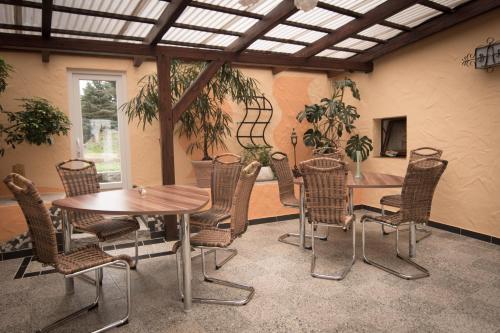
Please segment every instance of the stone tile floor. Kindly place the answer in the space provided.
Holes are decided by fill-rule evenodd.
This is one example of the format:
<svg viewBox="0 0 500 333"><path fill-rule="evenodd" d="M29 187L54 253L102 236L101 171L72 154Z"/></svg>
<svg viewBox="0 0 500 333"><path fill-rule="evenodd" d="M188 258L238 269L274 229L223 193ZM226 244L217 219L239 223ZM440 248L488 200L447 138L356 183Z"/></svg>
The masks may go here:
<svg viewBox="0 0 500 333"><path fill-rule="evenodd" d="M240 307L194 304L192 312L184 314L177 290L175 257L163 255L142 260L137 270L132 272L132 312L129 324L113 330L117 332L485 332L500 333L500 246L435 229L432 236L418 244L416 261L430 270L431 277L414 281L403 280L364 263L361 259L361 229L358 222L357 239L357 261L345 280L339 282L312 278L309 274L311 252L275 241L284 232L296 232L299 224L296 220L251 226L245 235L233 243L240 253L219 271L209 271L214 276L253 285L257 293L248 305ZM0 332L30 332L91 301L94 294L93 286L76 279L75 295L65 296L62 275L48 274L13 279L23 259L0 262ZM105 272L102 301L97 309L56 330L60 332L86 332L98 328L122 315L125 311L123 270L109 269ZM332 228L328 241L317 241L318 262L317 270L327 273L337 270L347 263L351 254L351 233ZM369 255L393 267L409 270L393 254L394 235L382 237L379 225L369 224L367 239ZM200 277L200 259L193 260L194 279L194 294L211 297L239 297L240 293L220 286L203 283ZM162 253L170 249L172 244L164 242L140 247L142 254ZM47 269L33 262L26 269L31 272ZM403 234L400 251L407 252L407 236ZM132 254L133 249L119 249L110 252ZM365 212L357 211L358 218Z"/></svg>

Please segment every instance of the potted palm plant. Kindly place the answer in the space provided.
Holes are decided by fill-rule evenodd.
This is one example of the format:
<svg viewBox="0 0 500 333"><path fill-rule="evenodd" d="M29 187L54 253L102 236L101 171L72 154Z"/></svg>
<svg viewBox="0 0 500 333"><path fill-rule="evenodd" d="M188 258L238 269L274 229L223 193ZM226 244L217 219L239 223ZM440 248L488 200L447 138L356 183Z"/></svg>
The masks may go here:
<svg viewBox="0 0 500 333"><path fill-rule="evenodd" d="M221 107L226 97L238 103L248 102L260 93L256 80L246 76L239 70L226 63L206 85L195 100L181 116L179 124L176 128L176 133L180 136L184 136L191 141L186 151L191 154L196 150L202 151L203 156L201 161L192 161L198 185L205 188L210 186L211 155L215 149L227 149L225 142L227 137L231 136L231 129L232 117ZM138 118L140 123L144 126L158 117L158 83L156 74L152 74L142 78L139 82L141 88L138 94L122 107L129 119ZM171 63L171 76L172 98L175 103L182 96L184 92L196 79L206 66L204 62L188 63L175 60Z"/></svg>

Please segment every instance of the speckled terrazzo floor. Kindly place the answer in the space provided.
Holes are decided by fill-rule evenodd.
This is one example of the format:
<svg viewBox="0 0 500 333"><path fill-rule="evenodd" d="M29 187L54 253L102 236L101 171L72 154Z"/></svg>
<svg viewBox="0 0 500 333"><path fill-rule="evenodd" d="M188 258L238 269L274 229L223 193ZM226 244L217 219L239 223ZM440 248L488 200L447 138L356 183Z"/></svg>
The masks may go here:
<svg viewBox="0 0 500 333"><path fill-rule="evenodd" d="M431 277L415 281L402 280L366 264L361 259L361 229L358 223L357 237L358 260L345 280L339 282L316 279L309 275L311 252L275 241L281 233L297 231L297 220L251 226L246 234L234 243L239 252L238 256L212 275L253 285L256 289L255 297L248 305L241 307L193 304L192 313L183 313L176 287L175 257L161 256L142 260L137 271L132 272L132 312L129 324L113 331L119 332L493 332L500 333L500 246L435 229L432 236L418 244L416 261L429 269ZM0 262L0 332L29 332L89 302L95 293L89 284L76 280L76 294L65 297L62 275L49 274L13 279L23 259ZM109 268L105 273L102 301L98 309L57 330L59 332L87 332L119 317L124 309L124 290L123 271ZM351 252L350 234L339 230L332 230L328 241L317 241L319 257L317 268L322 272L333 272L347 262ZM392 255L394 236L381 237L379 225L369 225L367 238L370 254L395 267L402 267ZM200 260L196 257L193 261L195 294L215 297L238 296L238 292L230 291L215 285L200 282ZM141 247L141 254L166 251L172 244L161 243ZM407 238L403 235L401 250L407 252ZM113 252L132 252L131 248ZM365 213L357 211L358 218Z"/></svg>

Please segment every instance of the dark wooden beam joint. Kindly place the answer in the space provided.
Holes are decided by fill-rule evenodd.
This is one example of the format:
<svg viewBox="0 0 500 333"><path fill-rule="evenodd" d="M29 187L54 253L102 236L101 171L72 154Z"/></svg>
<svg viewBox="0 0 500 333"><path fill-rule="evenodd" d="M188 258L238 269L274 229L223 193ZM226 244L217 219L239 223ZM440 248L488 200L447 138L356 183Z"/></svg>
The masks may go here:
<svg viewBox="0 0 500 333"><path fill-rule="evenodd" d="M43 0L42 3L42 22L41 26L42 34L42 38L46 39L50 38L51 34L51 29L53 4L53 0Z"/></svg>
<svg viewBox="0 0 500 333"><path fill-rule="evenodd" d="M150 31L144 40L144 44L155 45L161 40L164 35L168 30L175 22L189 4L190 1L182 0L172 0L165 9L161 15L157 22Z"/></svg>
<svg viewBox="0 0 500 333"><path fill-rule="evenodd" d="M41 52L42 58L42 62L45 63L49 63L50 61L50 52L45 50Z"/></svg>
<svg viewBox="0 0 500 333"><path fill-rule="evenodd" d="M133 59L133 66L136 67L140 67L144 61L145 59L144 57L136 56Z"/></svg>

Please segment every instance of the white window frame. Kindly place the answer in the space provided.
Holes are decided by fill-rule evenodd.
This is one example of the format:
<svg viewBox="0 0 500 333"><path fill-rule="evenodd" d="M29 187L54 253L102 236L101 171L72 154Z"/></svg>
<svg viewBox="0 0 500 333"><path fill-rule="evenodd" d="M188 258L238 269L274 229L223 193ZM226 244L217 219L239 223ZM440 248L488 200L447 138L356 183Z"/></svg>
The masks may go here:
<svg viewBox="0 0 500 333"><path fill-rule="evenodd" d="M118 126L120 145L121 171L121 182L109 183L100 183L101 189L105 190L118 189L122 188L124 189L131 188L130 159L130 154L128 128L128 122L124 113L119 111L119 107L127 101L126 86L126 73L118 72L87 70L70 70L68 72L69 102L69 113L72 124L71 131L71 152L72 158L76 158L81 157L83 143L79 143L76 139L83 138L83 133L79 84L79 80L93 80L116 81L117 112Z"/></svg>

